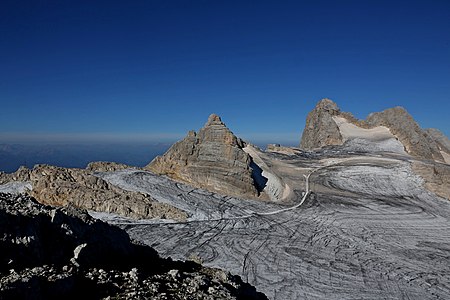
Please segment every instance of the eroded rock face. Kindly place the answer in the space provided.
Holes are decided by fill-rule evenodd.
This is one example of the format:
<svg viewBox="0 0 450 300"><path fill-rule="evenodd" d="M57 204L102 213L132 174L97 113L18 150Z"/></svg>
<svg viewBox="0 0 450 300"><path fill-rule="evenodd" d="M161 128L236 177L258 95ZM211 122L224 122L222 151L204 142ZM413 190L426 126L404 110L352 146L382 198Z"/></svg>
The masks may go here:
<svg viewBox="0 0 450 300"><path fill-rule="evenodd" d="M51 208L38 203L28 196L4 194L0 194L0 271L0 299L60 299L66 297L70 299L101 299L111 297L117 299L267 299L263 294L259 293L250 285L242 282L240 278L218 269L206 268L192 262L181 262L161 258L154 249L130 240L126 232L116 227L92 218L85 212L72 207L60 208Z"/></svg>
<svg viewBox="0 0 450 300"><path fill-rule="evenodd" d="M18 181L25 182L30 180L30 170L24 166L21 166L16 172L12 173L6 173L0 172L0 184L8 183L9 182L14 181Z"/></svg>
<svg viewBox="0 0 450 300"><path fill-rule="evenodd" d="M243 141L235 136L225 125L221 120L219 116L212 114L203 128L197 133L193 131L189 132L186 138L176 143L163 155L157 157L145 167L147 169L158 174L164 174L174 179L183 181L197 187L206 189L223 194L241 197L249 197L254 198L258 196L258 191L255 186L250 165L252 161L250 156L242 150L245 145Z"/></svg>
<svg viewBox="0 0 450 300"><path fill-rule="evenodd" d="M110 172L114 171L127 169L131 168L135 168L134 167L124 164L113 162L109 162L99 161L97 162L91 162L87 165L86 169L90 171L99 172Z"/></svg>
<svg viewBox="0 0 450 300"><path fill-rule="evenodd" d="M442 132L437 129L431 128L425 130L425 133L432 139L433 139L437 146L446 163L450 165L450 141Z"/></svg>
<svg viewBox="0 0 450 300"><path fill-rule="evenodd" d="M340 110L336 104L332 100L325 98L318 102L316 106L308 115L300 144L300 148L310 150L329 145L340 145L343 143L343 139L340 133L339 128L332 117L340 114Z"/></svg>
<svg viewBox="0 0 450 300"><path fill-rule="evenodd" d="M443 198L450 200L450 165L446 164L429 161L414 161L412 164L413 171L424 179L425 183L425 188L433 192L437 195Z"/></svg>
<svg viewBox="0 0 450 300"><path fill-rule="evenodd" d="M440 161L444 161L444 160L434 140L424 132L405 109L401 107L395 107L382 111L384 112L372 113L367 118L367 123L373 126L387 126L393 134L397 137L404 146L406 151L411 155L418 157Z"/></svg>
<svg viewBox="0 0 450 300"><path fill-rule="evenodd" d="M32 188L31 195L41 203L56 206L63 206L72 205L79 208L103 212L113 213L134 218L166 218L178 220L185 220L187 215L182 211L169 205L155 201L148 195L136 192L126 191L109 184L102 179L94 176L89 170L64 168L46 165L36 165L30 173L30 177Z"/></svg>

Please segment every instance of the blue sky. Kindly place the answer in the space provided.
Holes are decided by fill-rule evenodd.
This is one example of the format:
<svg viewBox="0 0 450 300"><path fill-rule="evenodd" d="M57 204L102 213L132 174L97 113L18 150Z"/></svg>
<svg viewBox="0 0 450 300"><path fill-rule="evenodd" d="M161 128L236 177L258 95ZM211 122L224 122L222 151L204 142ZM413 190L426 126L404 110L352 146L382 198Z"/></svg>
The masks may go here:
<svg viewBox="0 0 450 300"><path fill-rule="evenodd" d="M372 112L399 105L405 107L422 127L436 127L450 136L450 1L189 1L37 1L1 0L0 6L0 136L5 140L74 139L90 141L113 140L169 139L183 136L188 130L201 128L210 113L217 113L235 133L251 141L298 143L308 113L321 98L330 97L345 111L349 111L362 119Z"/></svg>

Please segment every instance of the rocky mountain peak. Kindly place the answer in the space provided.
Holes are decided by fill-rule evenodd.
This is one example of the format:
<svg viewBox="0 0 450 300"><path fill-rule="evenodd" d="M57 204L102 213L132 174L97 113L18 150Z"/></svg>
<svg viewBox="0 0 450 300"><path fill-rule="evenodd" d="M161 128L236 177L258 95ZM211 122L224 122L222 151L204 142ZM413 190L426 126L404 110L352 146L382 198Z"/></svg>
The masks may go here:
<svg viewBox="0 0 450 300"><path fill-rule="evenodd" d="M204 127L199 130L198 137L201 142L208 142L221 144L225 144L242 148L245 146L241 139L235 136L228 127L224 124L219 116L215 114L211 114L208 119Z"/></svg>
<svg viewBox="0 0 450 300"><path fill-rule="evenodd" d="M318 102L315 108L316 111L322 110L320 111L325 111L333 115L337 114L341 111L340 110L336 103L330 99L326 98L324 98Z"/></svg>
<svg viewBox="0 0 450 300"><path fill-rule="evenodd" d="M376 137L370 137L371 132L375 132L382 127L388 130L391 139L400 141L399 146L404 148L407 153L414 156L444 162L447 151L445 146L443 146L443 138L435 134L428 133L420 128L420 127L406 109L399 106L387 109L381 112L372 113L364 120L358 120L349 113L341 112L336 103L329 99L323 99L318 102L316 106L308 115L302 137L300 147L307 150L324 147L330 145L340 145L347 141L341 129L344 127L351 131L357 131L363 129L369 130L366 133L368 139Z"/></svg>
<svg viewBox="0 0 450 300"><path fill-rule="evenodd" d="M342 137L336 124L333 119L334 116L339 114L340 110L336 103L329 99L326 98L319 101L314 109L308 114L300 145L301 148L310 150L328 145L337 145L342 144Z"/></svg>
<svg viewBox="0 0 450 300"><path fill-rule="evenodd" d="M208 120L205 126L216 125L221 125L225 126L226 125L222 122L221 117L213 113L208 118Z"/></svg>
<svg viewBox="0 0 450 300"><path fill-rule="evenodd" d="M147 169L158 174L163 174L177 180L185 182L197 187L224 194L240 197L246 197L255 198L259 194L255 186L251 167L252 159L243 149L245 144L242 140L234 135L226 126L218 115L211 114L208 119L204 127L199 130L198 134L191 132L182 140L176 143L163 155L157 157L145 167Z"/></svg>

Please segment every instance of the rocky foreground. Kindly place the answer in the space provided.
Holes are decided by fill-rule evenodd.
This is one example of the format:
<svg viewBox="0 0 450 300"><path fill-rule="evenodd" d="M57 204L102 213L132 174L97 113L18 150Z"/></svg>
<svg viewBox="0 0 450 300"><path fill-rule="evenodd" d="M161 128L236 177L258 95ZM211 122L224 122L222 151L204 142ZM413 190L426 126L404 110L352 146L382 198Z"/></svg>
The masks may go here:
<svg viewBox="0 0 450 300"><path fill-rule="evenodd" d="M152 248L130 240L127 234L119 228L91 218L87 213L69 206L64 208L54 208L37 203L33 198L23 195L0 194L0 299L59 299L63 298L76 299L84 298L93 299L107 298L112 299L267 299L263 295L237 277L218 269L205 268L193 262L181 262L160 258Z"/></svg>

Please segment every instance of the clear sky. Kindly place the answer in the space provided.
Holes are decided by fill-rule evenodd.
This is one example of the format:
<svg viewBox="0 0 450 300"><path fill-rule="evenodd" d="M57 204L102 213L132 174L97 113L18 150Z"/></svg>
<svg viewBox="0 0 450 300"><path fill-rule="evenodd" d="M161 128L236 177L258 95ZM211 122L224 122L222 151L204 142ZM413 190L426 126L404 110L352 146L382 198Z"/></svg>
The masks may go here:
<svg viewBox="0 0 450 300"><path fill-rule="evenodd" d="M437 127L450 136L450 0L404 1L345 1L197 1L193 0L175 1L140 1L0 0L0 137L29 140L70 138L92 140L113 139L159 139L181 137L190 129L200 129L210 113L218 113L234 133L251 141L288 142L297 143L304 126L306 115L321 98L327 97L338 103L342 110L351 112L362 119L372 112L399 105L405 107L422 127Z"/></svg>

